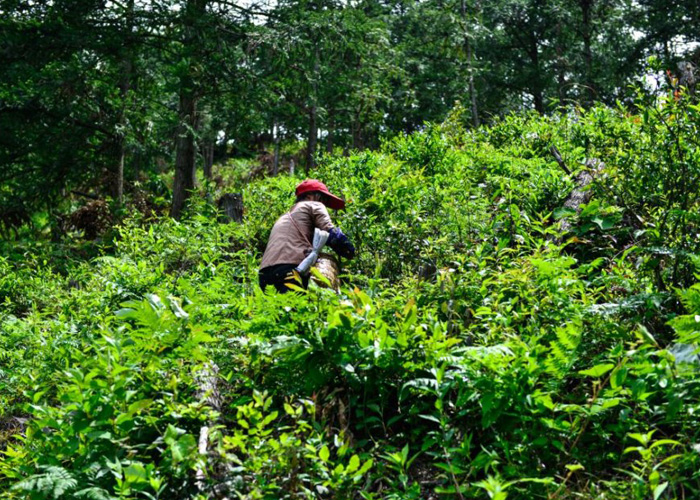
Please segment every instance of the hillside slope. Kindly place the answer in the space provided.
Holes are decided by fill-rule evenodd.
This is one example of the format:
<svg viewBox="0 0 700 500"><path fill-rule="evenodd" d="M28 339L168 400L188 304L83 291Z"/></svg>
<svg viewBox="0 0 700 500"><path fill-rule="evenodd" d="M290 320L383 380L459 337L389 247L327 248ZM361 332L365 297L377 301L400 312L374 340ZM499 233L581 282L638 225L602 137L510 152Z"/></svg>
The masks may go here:
<svg viewBox="0 0 700 500"><path fill-rule="evenodd" d="M700 244L698 107L673 101L634 116L604 108L557 117L513 116L492 127L466 133L457 118L386 143L380 151L323 159L315 175L348 199L348 210L333 217L358 246L358 259L346 263L341 294L313 287L307 294L265 295L257 288L257 265L274 220L288 209L297 179L282 176L254 182L244 187L245 223L218 225L209 206L198 204L184 222L128 220L103 256L87 261L50 244L36 244L0 261L0 497L41 499L304 498L369 499L452 498L692 498L700 495L698 444L700 396L696 364L679 362L670 350L676 343L693 344L699 334L700 292L695 276ZM562 208L587 158L605 162L590 188L591 198L579 213ZM219 368L220 412L213 412L197 385L212 360ZM209 454L198 453L200 428L211 424ZM567 175L548 153L555 144L574 175ZM559 228L564 217L572 224L567 234Z"/></svg>

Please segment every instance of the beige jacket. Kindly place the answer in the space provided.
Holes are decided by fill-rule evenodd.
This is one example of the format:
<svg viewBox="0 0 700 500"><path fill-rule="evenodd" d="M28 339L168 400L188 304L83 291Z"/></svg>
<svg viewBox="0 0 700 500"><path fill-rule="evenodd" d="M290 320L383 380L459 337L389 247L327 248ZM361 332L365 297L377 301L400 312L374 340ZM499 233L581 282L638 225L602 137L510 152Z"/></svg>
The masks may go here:
<svg viewBox="0 0 700 500"><path fill-rule="evenodd" d="M313 201L303 201L294 205L289 213L285 214L279 218L273 227L261 263L260 269L279 264L299 264L311 250L314 228L328 231L334 227L324 203ZM294 218L296 225L290 220L290 216Z"/></svg>

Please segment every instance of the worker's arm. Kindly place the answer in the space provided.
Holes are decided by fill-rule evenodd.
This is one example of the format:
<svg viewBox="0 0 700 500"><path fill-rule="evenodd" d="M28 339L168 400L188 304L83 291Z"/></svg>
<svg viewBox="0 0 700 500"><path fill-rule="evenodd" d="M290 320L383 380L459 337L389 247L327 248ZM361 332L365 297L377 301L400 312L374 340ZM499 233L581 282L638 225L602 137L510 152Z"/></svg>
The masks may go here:
<svg viewBox="0 0 700 500"><path fill-rule="evenodd" d="M330 231L334 227L330 217L326 208L321 202L306 202L310 205L314 227L324 231Z"/></svg>
<svg viewBox="0 0 700 500"><path fill-rule="evenodd" d="M339 229L333 226L331 219L325 206L321 203L313 203L313 208L314 222L315 226L322 230L329 232L329 237L327 243L334 251L343 258L352 259L355 254L355 248L344 233Z"/></svg>
<svg viewBox="0 0 700 500"><path fill-rule="evenodd" d="M327 243L335 252L342 257L348 259L354 258L355 254L355 250L354 246L343 232L335 226L329 232L329 237Z"/></svg>

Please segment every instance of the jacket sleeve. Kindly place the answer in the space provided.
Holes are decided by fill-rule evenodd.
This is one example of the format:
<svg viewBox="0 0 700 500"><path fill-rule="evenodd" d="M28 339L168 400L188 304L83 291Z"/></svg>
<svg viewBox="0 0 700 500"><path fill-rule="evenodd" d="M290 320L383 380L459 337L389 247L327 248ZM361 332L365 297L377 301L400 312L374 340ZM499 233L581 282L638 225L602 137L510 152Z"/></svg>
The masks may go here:
<svg viewBox="0 0 700 500"><path fill-rule="evenodd" d="M329 237L327 243L341 257L349 259L353 259L355 255L355 248L344 233L339 229L334 227L329 232Z"/></svg>
<svg viewBox="0 0 700 500"><path fill-rule="evenodd" d="M311 203L312 211L312 218L314 226L315 227L325 231L330 231L334 226L326 208L321 202L315 202Z"/></svg>

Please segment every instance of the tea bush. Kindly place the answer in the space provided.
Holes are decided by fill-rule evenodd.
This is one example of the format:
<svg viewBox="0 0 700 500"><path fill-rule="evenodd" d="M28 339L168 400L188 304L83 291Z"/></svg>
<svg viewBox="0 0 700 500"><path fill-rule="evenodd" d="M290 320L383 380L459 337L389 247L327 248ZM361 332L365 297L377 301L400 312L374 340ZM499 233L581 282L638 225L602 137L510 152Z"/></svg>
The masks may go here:
<svg viewBox="0 0 700 500"><path fill-rule="evenodd" d="M692 498L700 495L697 416L700 406L696 347L700 333L700 290L697 284L697 106L684 98L649 102L641 95L638 115L619 109L568 110L552 117L510 116L487 128L470 131L461 128L457 114L444 123L386 141L380 151L321 157L316 175L349 201L347 210L331 215L357 245L358 258L343 264L341 293L315 287L302 294L263 293L257 286L257 267L273 222L291 206L296 178L281 176L242 183L241 165L221 174L241 186L246 212L243 224L218 224L212 205L195 200L183 222L132 216L87 249L81 240L17 242L0 261L0 497L12 499L211 498L281 499L540 498ZM591 197L578 211L561 209L591 157L604 164L588 187ZM213 361L218 368L219 405L210 404L198 385ZM548 151L555 144L573 175L567 175ZM209 429L208 453L199 452L200 428Z"/></svg>

